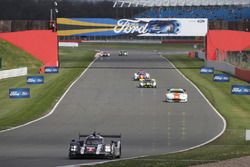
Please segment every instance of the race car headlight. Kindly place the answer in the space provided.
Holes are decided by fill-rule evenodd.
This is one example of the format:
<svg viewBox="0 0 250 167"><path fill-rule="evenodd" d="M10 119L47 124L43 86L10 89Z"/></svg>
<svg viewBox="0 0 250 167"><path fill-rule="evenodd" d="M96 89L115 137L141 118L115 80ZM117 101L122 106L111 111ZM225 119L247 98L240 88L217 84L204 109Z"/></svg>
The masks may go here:
<svg viewBox="0 0 250 167"><path fill-rule="evenodd" d="M182 99L186 99L188 97L186 96L188 95L184 94L179 97Z"/></svg>
<svg viewBox="0 0 250 167"><path fill-rule="evenodd" d="M170 99L174 98L173 95L169 94L166 94L166 96L169 100Z"/></svg>
<svg viewBox="0 0 250 167"><path fill-rule="evenodd" d="M105 146L105 152L111 152L111 147L109 146Z"/></svg>
<svg viewBox="0 0 250 167"><path fill-rule="evenodd" d="M77 147L78 149L77 145L72 145L71 147L70 145L70 150L73 151L77 151Z"/></svg>

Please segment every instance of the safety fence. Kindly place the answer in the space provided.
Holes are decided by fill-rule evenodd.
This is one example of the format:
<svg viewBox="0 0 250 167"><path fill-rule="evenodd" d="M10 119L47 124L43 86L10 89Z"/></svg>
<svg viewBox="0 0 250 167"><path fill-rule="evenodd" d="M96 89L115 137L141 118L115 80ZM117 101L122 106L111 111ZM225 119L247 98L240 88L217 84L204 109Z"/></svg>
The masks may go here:
<svg viewBox="0 0 250 167"><path fill-rule="evenodd" d="M225 57L225 61L240 68L247 69L249 69L250 71L250 51L243 51L239 52L235 51L229 51L231 52L227 52Z"/></svg>
<svg viewBox="0 0 250 167"><path fill-rule="evenodd" d="M0 32L11 32L27 30L44 30L49 29L49 21L47 20L0 20Z"/></svg>

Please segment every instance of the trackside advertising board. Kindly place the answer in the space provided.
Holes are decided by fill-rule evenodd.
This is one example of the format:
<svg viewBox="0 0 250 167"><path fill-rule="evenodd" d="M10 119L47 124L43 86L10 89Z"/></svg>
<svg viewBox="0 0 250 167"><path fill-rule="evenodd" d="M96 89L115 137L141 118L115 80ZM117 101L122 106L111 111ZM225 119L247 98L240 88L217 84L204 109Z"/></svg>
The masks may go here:
<svg viewBox="0 0 250 167"><path fill-rule="evenodd" d="M58 73L59 72L59 68L57 67L45 67L45 68L44 72L47 73Z"/></svg>
<svg viewBox="0 0 250 167"><path fill-rule="evenodd" d="M200 73L203 74L213 74L214 72L214 68L208 67L204 67L200 69Z"/></svg>
<svg viewBox="0 0 250 167"><path fill-rule="evenodd" d="M230 80L230 76L226 74L214 74L213 79L214 82L229 82Z"/></svg>
<svg viewBox="0 0 250 167"><path fill-rule="evenodd" d="M208 19L204 18L197 18L193 19L185 18L145 18L125 19L127 18L117 20L109 18L58 18L57 20L58 28L57 32L59 36L116 36L120 35L149 36L206 36L208 29Z"/></svg>
<svg viewBox="0 0 250 167"><path fill-rule="evenodd" d="M250 86L238 85L232 85L231 92L232 94L237 95L250 95Z"/></svg>
<svg viewBox="0 0 250 167"><path fill-rule="evenodd" d="M44 82L44 76L28 76L27 79L27 84L43 84Z"/></svg>
<svg viewBox="0 0 250 167"><path fill-rule="evenodd" d="M9 98L13 99L24 98L30 98L30 89L28 88L13 88L9 89Z"/></svg>

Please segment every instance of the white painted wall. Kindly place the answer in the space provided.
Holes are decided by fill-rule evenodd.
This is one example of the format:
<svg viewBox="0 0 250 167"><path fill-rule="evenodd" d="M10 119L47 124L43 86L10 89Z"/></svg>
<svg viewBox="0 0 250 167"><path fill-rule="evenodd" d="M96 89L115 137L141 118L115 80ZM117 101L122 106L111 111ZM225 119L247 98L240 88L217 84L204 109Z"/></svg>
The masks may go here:
<svg viewBox="0 0 250 167"><path fill-rule="evenodd" d="M78 47L78 43L76 42L59 42L59 47Z"/></svg>
<svg viewBox="0 0 250 167"><path fill-rule="evenodd" d="M2 79L21 76L27 75L28 69L27 67L23 67L21 68L6 70L4 70L0 71L0 79Z"/></svg>

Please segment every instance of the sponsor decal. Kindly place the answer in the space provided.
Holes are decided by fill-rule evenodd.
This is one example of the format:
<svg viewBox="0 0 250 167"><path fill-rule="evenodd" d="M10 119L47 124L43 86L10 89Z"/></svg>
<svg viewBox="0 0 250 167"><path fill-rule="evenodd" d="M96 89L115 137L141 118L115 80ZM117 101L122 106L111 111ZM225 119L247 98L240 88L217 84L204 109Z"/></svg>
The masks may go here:
<svg viewBox="0 0 250 167"><path fill-rule="evenodd" d="M137 33L141 34L149 32L148 31L148 23L140 23L140 20L121 19L117 21L117 26L114 27L114 32L117 33L123 33L128 34L133 33Z"/></svg>
<svg viewBox="0 0 250 167"><path fill-rule="evenodd" d="M176 20L156 20L158 19L150 20L143 20L137 19L139 20L124 19L120 19L122 20L118 20L117 24L118 25L114 27L114 32L118 34L139 34L139 36L142 36L147 35L145 36L151 35L162 36L166 35L175 34L175 35L179 33L181 29L181 22Z"/></svg>
<svg viewBox="0 0 250 167"><path fill-rule="evenodd" d="M206 67L204 67L200 69L200 73L203 74L213 74L214 72L214 68Z"/></svg>
<svg viewBox="0 0 250 167"><path fill-rule="evenodd" d="M250 86L238 85L232 85L231 92L232 94L239 95L250 95Z"/></svg>
<svg viewBox="0 0 250 167"><path fill-rule="evenodd" d="M57 67L45 67L45 73L58 73L59 72L59 68Z"/></svg>
<svg viewBox="0 0 250 167"><path fill-rule="evenodd" d="M30 89L28 88L12 88L10 89L9 90L9 98L14 98L12 99L19 98L30 98Z"/></svg>
<svg viewBox="0 0 250 167"><path fill-rule="evenodd" d="M205 36L207 32L207 19L167 19L147 18L139 18L135 19L121 19L117 21L117 25L114 28L114 33L119 34L136 34L139 36ZM197 27L198 31L194 32L192 28L190 27Z"/></svg>
<svg viewBox="0 0 250 167"><path fill-rule="evenodd" d="M28 76L27 79L27 84L43 84L44 82L44 76Z"/></svg>
<svg viewBox="0 0 250 167"><path fill-rule="evenodd" d="M230 76L226 74L214 74L213 79L213 81L218 82L229 82L230 80Z"/></svg>
<svg viewBox="0 0 250 167"><path fill-rule="evenodd" d="M205 20L203 19L198 19L197 22L200 23L205 23Z"/></svg>

